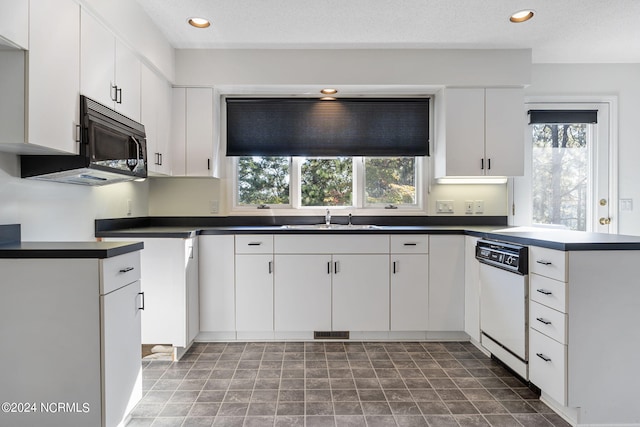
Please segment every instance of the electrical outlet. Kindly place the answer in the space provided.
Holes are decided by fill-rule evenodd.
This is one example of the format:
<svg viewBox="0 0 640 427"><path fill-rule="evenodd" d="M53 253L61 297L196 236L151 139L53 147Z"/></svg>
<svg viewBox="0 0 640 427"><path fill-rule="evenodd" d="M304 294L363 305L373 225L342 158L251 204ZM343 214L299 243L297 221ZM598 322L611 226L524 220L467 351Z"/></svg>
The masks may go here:
<svg viewBox="0 0 640 427"><path fill-rule="evenodd" d="M476 214L480 214L484 212L484 201L482 200L475 200L474 202L475 212Z"/></svg>
<svg viewBox="0 0 640 427"><path fill-rule="evenodd" d="M219 201L217 200L212 200L209 202L210 206L210 213L216 214L219 213Z"/></svg>
<svg viewBox="0 0 640 427"><path fill-rule="evenodd" d="M439 200L437 201L436 202L436 209L437 213L454 213L454 209L453 207L454 201L450 200Z"/></svg>
<svg viewBox="0 0 640 427"><path fill-rule="evenodd" d="M466 200L468 201L465 201L465 214L473 214L474 206L474 202L470 200Z"/></svg>

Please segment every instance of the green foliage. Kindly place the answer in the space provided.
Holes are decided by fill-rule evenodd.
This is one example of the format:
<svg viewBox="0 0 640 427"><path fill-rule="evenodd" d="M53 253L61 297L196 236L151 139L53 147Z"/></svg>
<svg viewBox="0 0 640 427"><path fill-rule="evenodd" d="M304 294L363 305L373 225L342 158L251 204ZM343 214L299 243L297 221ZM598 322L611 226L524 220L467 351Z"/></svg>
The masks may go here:
<svg viewBox="0 0 640 427"><path fill-rule="evenodd" d="M584 124L541 124L533 126L533 172L532 176L533 214L532 220L534 223L563 225L571 229L585 231L587 224L587 187L589 172L589 157L587 131L588 125Z"/></svg>
<svg viewBox="0 0 640 427"><path fill-rule="evenodd" d="M238 160L238 203L242 205L281 204L290 204L289 187L290 165L290 158L286 157L240 157Z"/></svg>
<svg viewBox="0 0 640 427"><path fill-rule="evenodd" d="M416 204L416 193L415 180L416 174L414 157L401 157L397 158L365 158L365 180L366 204Z"/></svg>
<svg viewBox="0 0 640 427"><path fill-rule="evenodd" d="M306 159L301 166L301 206L348 206L352 205L353 179L353 162L351 158L344 158L321 159Z"/></svg>

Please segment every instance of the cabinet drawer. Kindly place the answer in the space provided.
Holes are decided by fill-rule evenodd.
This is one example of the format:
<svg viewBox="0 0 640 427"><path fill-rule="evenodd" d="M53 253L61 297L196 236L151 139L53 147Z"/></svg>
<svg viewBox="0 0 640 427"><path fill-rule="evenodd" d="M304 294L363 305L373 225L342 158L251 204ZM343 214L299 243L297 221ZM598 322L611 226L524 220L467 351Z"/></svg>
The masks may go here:
<svg viewBox="0 0 640 427"><path fill-rule="evenodd" d="M130 253L121 255L114 257L101 260L101 269L100 294L106 294L122 287L128 284L139 280L141 276L140 251L136 251Z"/></svg>
<svg viewBox="0 0 640 427"><path fill-rule="evenodd" d="M530 253L529 258L529 265L530 273L538 274L547 277L565 282L567 281L567 252L532 246L529 249Z"/></svg>
<svg viewBox="0 0 640 427"><path fill-rule="evenodd" d="M420 253L424 254L428 253L428 235L390 235L390 241L391 253L395 253L399 254L404 253Z"/></svg>
<svg viewBox="0 0 640 427"><path fill-rule="evenodd" d="M273 235L268 235L236 235L235 240L236 247L234 252L239 253L249 254L253 253L256 254L260 253L264 254L273 253Z"/></svg>
<svg viewBox="0 0 640 427"><path fill-rule="evenodd" d="M567 286L565 282L559 281L535 274L531 274L529 277L530 285L530 299L564 313L568 312L566 304Z"/></svg>
<svg viewBox="0 0 640 427"><path fill-rule="evenodd" d="M530 302L530 312L529 326L563 344L567 344L566 335L567 315L538 303L534 302Z"/></svg>
<svg viewBox="0 0 640 427"><path fill-rule="evenodd" d="M529 350L529 377L530 381L555 400L563 405L567 405L567 346L559 343L533 329L530 329L529 341L530 345Z"/></svg>
<svg viewBox="0 0 640 427"><path fill-rule="evenodd" d="M389 235L345 235L276 235L274 246L275 253L288 254L375 254L389 254Z"/></svg>

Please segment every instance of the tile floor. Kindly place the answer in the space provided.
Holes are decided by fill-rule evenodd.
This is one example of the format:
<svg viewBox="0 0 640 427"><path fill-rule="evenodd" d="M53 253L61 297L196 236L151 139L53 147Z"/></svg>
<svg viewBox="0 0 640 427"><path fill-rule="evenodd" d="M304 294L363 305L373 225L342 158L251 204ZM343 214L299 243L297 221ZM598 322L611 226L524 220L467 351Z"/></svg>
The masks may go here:
<svg viewBox="0 0 640 427"><path fill-rule="evenodd" d="M144 397L134 410L128 427L143 426L369 426L496 426L569 426L556 415L524 384L469 343L449 342L438 343L400 342L329 342L235 343L197 343L179 362L143 361Z"/></svg>

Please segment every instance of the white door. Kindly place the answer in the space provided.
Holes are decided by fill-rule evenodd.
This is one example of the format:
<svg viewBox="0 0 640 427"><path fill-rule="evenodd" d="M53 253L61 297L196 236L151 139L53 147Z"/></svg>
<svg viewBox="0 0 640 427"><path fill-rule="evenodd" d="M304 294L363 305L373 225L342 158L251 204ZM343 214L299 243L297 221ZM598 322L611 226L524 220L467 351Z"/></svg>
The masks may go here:
<svg viewBox="0 0 640 427"><path fill-rule="evenodd" d="M464 306L465 310L464 327L465 332L476 342L480 342L480 293L479 270L479 263L475 257L475 249L478 238L470 236L465 236L465 301Z"/></svg>
<svg viewBox="0 0 640 427"><path fill-rule="evenodd" d="M236 331L273 331L273 255L262 255L252 254L250 255L236 255Z"/></svg>
<svg viewBox="0 0 640 427"><path fill-rule="evenodd" d="M141 97L141 63L134 53L121 42L116 39L115 58L115 75L116 85L118 86L116 100L115 109L122 114L136 121L140 122L140 115L141 107L140 103Z"/></svg>
<svg viewBox="0 0 640 427"><path fill-rule="evenodd" d="M430 235L429 240L429 311L429 331L460 331L464 329L465 272L463 268L465 256L465 244L464 236L458 235Z"/></svg>
<svg viewBox="0 0 640 427"><path fill-rule="evenodd" d="M235 263L235 243L233 235L203 235L198 238L199 260L199 295L200 327L201 331L216 332L228 332L235 331L235 289L234 285Z"/></svg>
<svg viewBox="0 0 640 427"><path fill-rule="evenodd" d="M100 103L113 108L115 93L115 36L82 7L81 18L81 62L80 86L82 94Z"/></svg>
<svg viewBox="0 0 640 427"><path fill-rule="evenodd" d="M101 296L102 312L103 343L104 360L102 376L103 386L105 426L117 426L133 408L142 397L142 375L140 359L141 343L141 316L143 304L139 280L124 287L105 295Z"/></svg>
<svg viewBox="0 0 640 427"><path fill-rule="evenodd" d="M213 157L213 90L210 88L186 88L186 175L191 176L212 176L211 172Z"/></svg>
<svg viewBox="0 0 640 427"><path fill-rule="evenodd" d="M333 330L340 331L389 331L389 255L333 255L333 291L332 296L333 318Z"/></svg>
<svg viewBox="0 0 640 427"><path fill-rule="evenodd" d="M187 321L186 342L191 343L196 337L200 331L199 291L198 256L198 240L194 238L185 239L185 245L186 285L186 297L187 305L186 309Z"/></svg>
<svg viewBox="0 0 640 427"><path fill-rule="evenodd" d="M429 254L391 254L391 274L390 289L391 319L390 330L395 331L426 331L428 327L428 288Z"/></svg>
<svg viewBox="0 0 640 427"><path fill-rule="evenodd" d="M331 331L331 281L332 275L330 255L275 255L275 331Z"/></svg>
<svg viewBox="0 0 640 427"><path fill-rule="evenodd" d="M514 225L538 225L606 233L616 233L618 228L617 215L617 198L614 180L617 159L610 154L615 150L615 142L611 137L612 126L611 113L614 101L606 102L584 102L566 103L530 102L526 104L527 110L576 111L596 111L598 123L541 123L531 124L526 128L525 177L514 179L512 212Z"/></svg>

